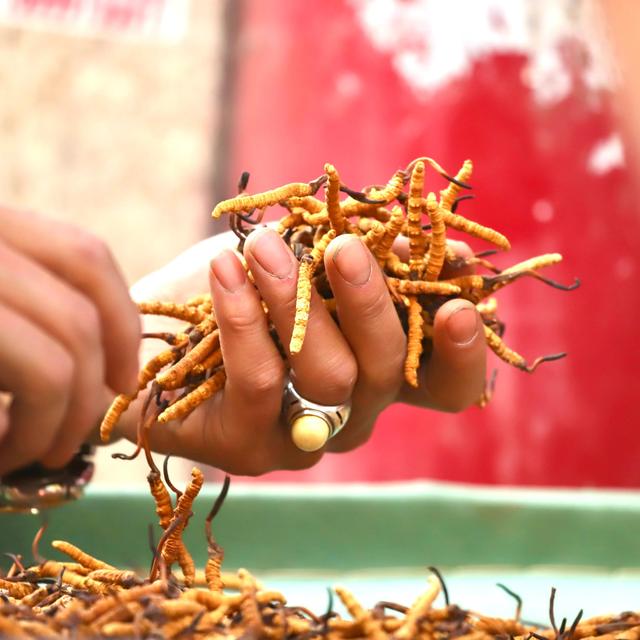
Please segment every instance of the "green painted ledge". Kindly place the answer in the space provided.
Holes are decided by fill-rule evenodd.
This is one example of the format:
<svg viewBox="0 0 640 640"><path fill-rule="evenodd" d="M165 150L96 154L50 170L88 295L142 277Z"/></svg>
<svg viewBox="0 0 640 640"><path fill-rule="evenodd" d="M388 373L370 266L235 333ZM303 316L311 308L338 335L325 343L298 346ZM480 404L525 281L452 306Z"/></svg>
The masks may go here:
<svg viewBox="0 0 640 640"><path fill-rule="evenodd" d="M226 550L225 567L247 566L253 571L296 570L343 571L436 565L441 567L516 566L548 565L608 569L640 568L640 493L619 491L539 490L467 486L425 482L372 485L243 485L239 482L232 485L227 501L213 525L217 538ZM80 501L49 512L49 527L40 550L51 558L58 556L46 546L51 539L64 538L116 566L147 566L150 556L147 541L147 525L156 522L153 504L145 488L115 493L94 487ZM40 522L37 516L0 513L0 551L20 552L30 559L30 542ZM216 485L206 486L198 500L185 539L197 565L202 566L206 559L203 520L220 488Z"/></svg>

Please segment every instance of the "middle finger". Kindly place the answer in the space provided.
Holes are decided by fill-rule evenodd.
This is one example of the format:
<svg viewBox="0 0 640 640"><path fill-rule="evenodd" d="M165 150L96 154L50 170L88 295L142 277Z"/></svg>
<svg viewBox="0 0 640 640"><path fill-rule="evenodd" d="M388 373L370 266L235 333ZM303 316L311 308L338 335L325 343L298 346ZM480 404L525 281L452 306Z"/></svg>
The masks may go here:
<svg viewBox="0 0 640 640"><path fill-rule="evenodd" d="M346 340L324 306L320 297L313 287L309 316L304 343L300 352L294 355L289 352L289 344L294 322L297 288L298 262L289 248L274 230L266 228L251 233L246 241L244 253L258 288L269 309L270 315L286 351L293 373L296 388L302 396L320 404L338 404L350 398L358 374L356 361Z"/></svg>
<svg viewBox="0 0 640 640"><path fill-rule="evenodd" d="M344 235L337 238L329 245L325 257L325 264L331 287L337 302L337 309L341 329L349 342L358 361L358 392L367 395L364 399L367 403L386 404L395 397L401 385L404 355L406 350L406 339L399 317L387 288L383 275L371 253L358 237L351 235Z"/></svg>

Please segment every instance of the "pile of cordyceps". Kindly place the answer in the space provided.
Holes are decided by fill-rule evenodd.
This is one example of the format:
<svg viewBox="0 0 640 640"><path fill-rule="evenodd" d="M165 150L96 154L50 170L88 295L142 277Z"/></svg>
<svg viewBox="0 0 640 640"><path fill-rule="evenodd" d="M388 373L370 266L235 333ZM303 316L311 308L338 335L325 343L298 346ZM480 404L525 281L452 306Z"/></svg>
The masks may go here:
<svg viewBox="0 0 640 640"><path fill-rule="evenodd" d="M371 251L384 273L386 282L408 336L404 373L408 384L418 386L417 373L422 355L429 352L435 312L447 300L458 297L473 302L482 316L487 344L500 359L524 371L531 372L542 362L557 359L566 354L560 353L538 358L530 364L502 341L504 325L497 316L497 303L492 294L523 276L533 277L557 288L569 290L578 286L578 280L567 287L542 276L539 270L562 261L559 253L544 254L500 270L487 259L493 252L511 248L508 239L497 231L472 221L457 213L458 204L471 195L460 193L470 188L472 161L465 161L456 176L449 176L434 159L423 157L412 161L405 169L397 170L386 185L371 185L358 192L343 185L337 171L331 164L325 164L323 175L308 183L293 183L259 194L245 194L249 174L243 174L239 186L239 195L218 204L213 211L214 218L229 214L231 227L239 238L239 251L251 229L245 224L258 224L267 207L280 206L287 212L276 227L299 259L296 313L288 350L293 355L302 349L307 325L312 286L316 287L326 306L335 314L335 301L324 273L323 254L330 241L342 233L358 234ZM161 410L150 419L148 426L183 418L224 386L225 372L218 332L210 295L204 293L182 304L171 301L141 302L138 307L141 313L173 317L188 323L180 333L148 334L150 338L163 338L169 346L145 365L139 376L139 392L152 383ZM463 260L447 244L447 232L451 228L487 242L496 248ZM119 418L136 396L119 395L106 414L101 427L101 437L106 443ZM426 166L432 168L446 180L447 186L437 194L424 190ZM442 274L467 265L486 272L443 279ZM489 387L478 403L483 406L489 398ZM324 186L324 198L316 197ZM272 334L285 354L274 330Z"/></svg>
<svg viewBox="0 0 640 640"><path fill-rule="evenodd" d="M598 638L609 640L638 640L640 636L640 614L628 612L582 620L582 610L571 623L564 619L557 626L554 614L555 589L550 593L550 626L521 621L521 599L500 584L517 602L514 618L501 619L462 609L450 603L446 587L439 573L433 568L425 590L411 606L384 600L367 609L344 587L335 587L329 594L329 604L325 613L315 613L305 607L289 604L282 593L265 589L248 571L241 569L235 574L220 573L218 562L215 582L210 582L211 575L194 575L195 585L180 584L161 561L162 569L156 579L144 578L131 570L119 570L64 541L53 541L53 547L70 557L70 561L53 561L40 558L34 543L37 564L26 568L17 556L8 573L0 579L0 638L203 638L318 640L322 639L415 640L580 640ZM345 618L334 611L334 593L338 596L349 615ZM443 606L434 605L441 592L444 597Z"/></svg>

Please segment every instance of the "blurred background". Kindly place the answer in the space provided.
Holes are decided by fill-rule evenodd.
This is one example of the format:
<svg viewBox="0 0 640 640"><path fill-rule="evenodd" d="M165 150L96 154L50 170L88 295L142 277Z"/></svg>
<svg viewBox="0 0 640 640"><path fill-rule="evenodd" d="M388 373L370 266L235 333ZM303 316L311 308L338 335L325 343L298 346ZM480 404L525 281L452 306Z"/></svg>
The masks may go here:
<svg viewBox="0 0 640 640"><path fill-rule="evenodd" d="M329 456L308 472L270 474L266 480L379 481L424 478L476 483L592 487L639 487L640 417L636 317L640 310L638 248L640 233L633 137L636 93L625 63L640 41L633 28L640 23L636 2L580 0L199 0L0 0L0 201L7 205L38 210L81 225L107 240L131 284L204 236L217 232L208 214L217 200L233 195L240 172L250 170L252 191L316 177L327 160L336 165L345 183L354 188L384 181L416 156L431 155L453 174L467 157L474 159L474 200L463 203L461 214L506 233L514 249L494 262L504 267L537 254L559 251L565 259L547 275L567 284L580 277L582 287L568 294L525 279L497 296L507 344L527 358L567 350L567 359L543 365L532 376L508 367L490 355L489 368L498 370L495 396L487 408L448 415L396 405L385 411L370 442L353 453ZM98 481L142 481L134 465L113 462L103 452ZM430 190L443 188L438 176L431 176ZM471 242L478 251L489 247Z"/></svg>

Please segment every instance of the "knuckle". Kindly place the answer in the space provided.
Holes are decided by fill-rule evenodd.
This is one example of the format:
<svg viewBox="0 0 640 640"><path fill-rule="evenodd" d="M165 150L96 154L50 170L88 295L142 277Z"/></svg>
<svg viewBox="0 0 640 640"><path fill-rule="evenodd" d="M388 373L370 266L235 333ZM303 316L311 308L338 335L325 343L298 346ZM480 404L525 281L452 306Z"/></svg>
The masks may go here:
<svg viewBox="0 0 640 640"><path fill-rule="evenodd" d="M353 357L343 358L327 359L325 362L326 370L326 375L322 377L323 394L329 397L335 397L345 399L350 398L358 378L358 365Z"/></svg>
<svg viewBox="0 0 640 640"><path fill-rule="evenodd" d="M363 381L370 394L378 398L395 397L395 396L402 385L403 377L400 373L396 375L382 373L367 378Z"/></svg>
<svg viewBox="0 0 640 640"><path fill-rule="evenodd" d="M70 238L71 246L71 250L85 268L90 268L95 266L102 267L112 262L111 257L111 253L105 242L96 236L82 229L74 228Z"/></svg>
<svg viewBox="0 0 640 640"><path fill-rule="evenodd" d="M265 395L275 393L279 394L282 392L284 373L284 366L281 362L279 367L271 364L261 367L250 374L248 378L251 386L251 390L252 394Z"/></svg>
<svg viewBox="0 0 640 640"><path fill-rule="evenodd" d="M377 366L375 370L367 372L363 371L360 373L359 378L373 395L386 395L392 393L396 393L402 385L404 378L403 372L404 364L404 353L399 350L394 350L391 355L384 359L384 367Z"/></svg>
<svg viewBox="0 0 640 640"><path fill-rule="evenodd" d="M262 320L255 314L246 309L238 308L242 306L238 304L238 307L232 309L225 313L223 318L219 318L219 323L224 323L225 328L232 333L243 334L249 334L253 332Z"/></svg>
<svg viewBox="0 0 640 640"><path fill-rule="evenodd" d="M30 380L32 392L39 402L50 404L58 402L67 395L73 383L74 375L74 360L62 347L55 346L50 348L35 366L35 370Z"/></svg>
<svg viewBox="0 0 640 640"><path fill-rule="evenodd" d="M388 292L384 289L378 288L372 296L364 302L359 312L360 317L362 322L379 322L382 315L391 303L391 302Z"/></svg>
<svg viewBox="0 0 640 640"><path fill-rule="evenodd" d="M97 309L85 297L78 295L73 305L74 329L74 333L84 345L94 346L100 342L101 336L101 327L100 316Z"/></svg>

